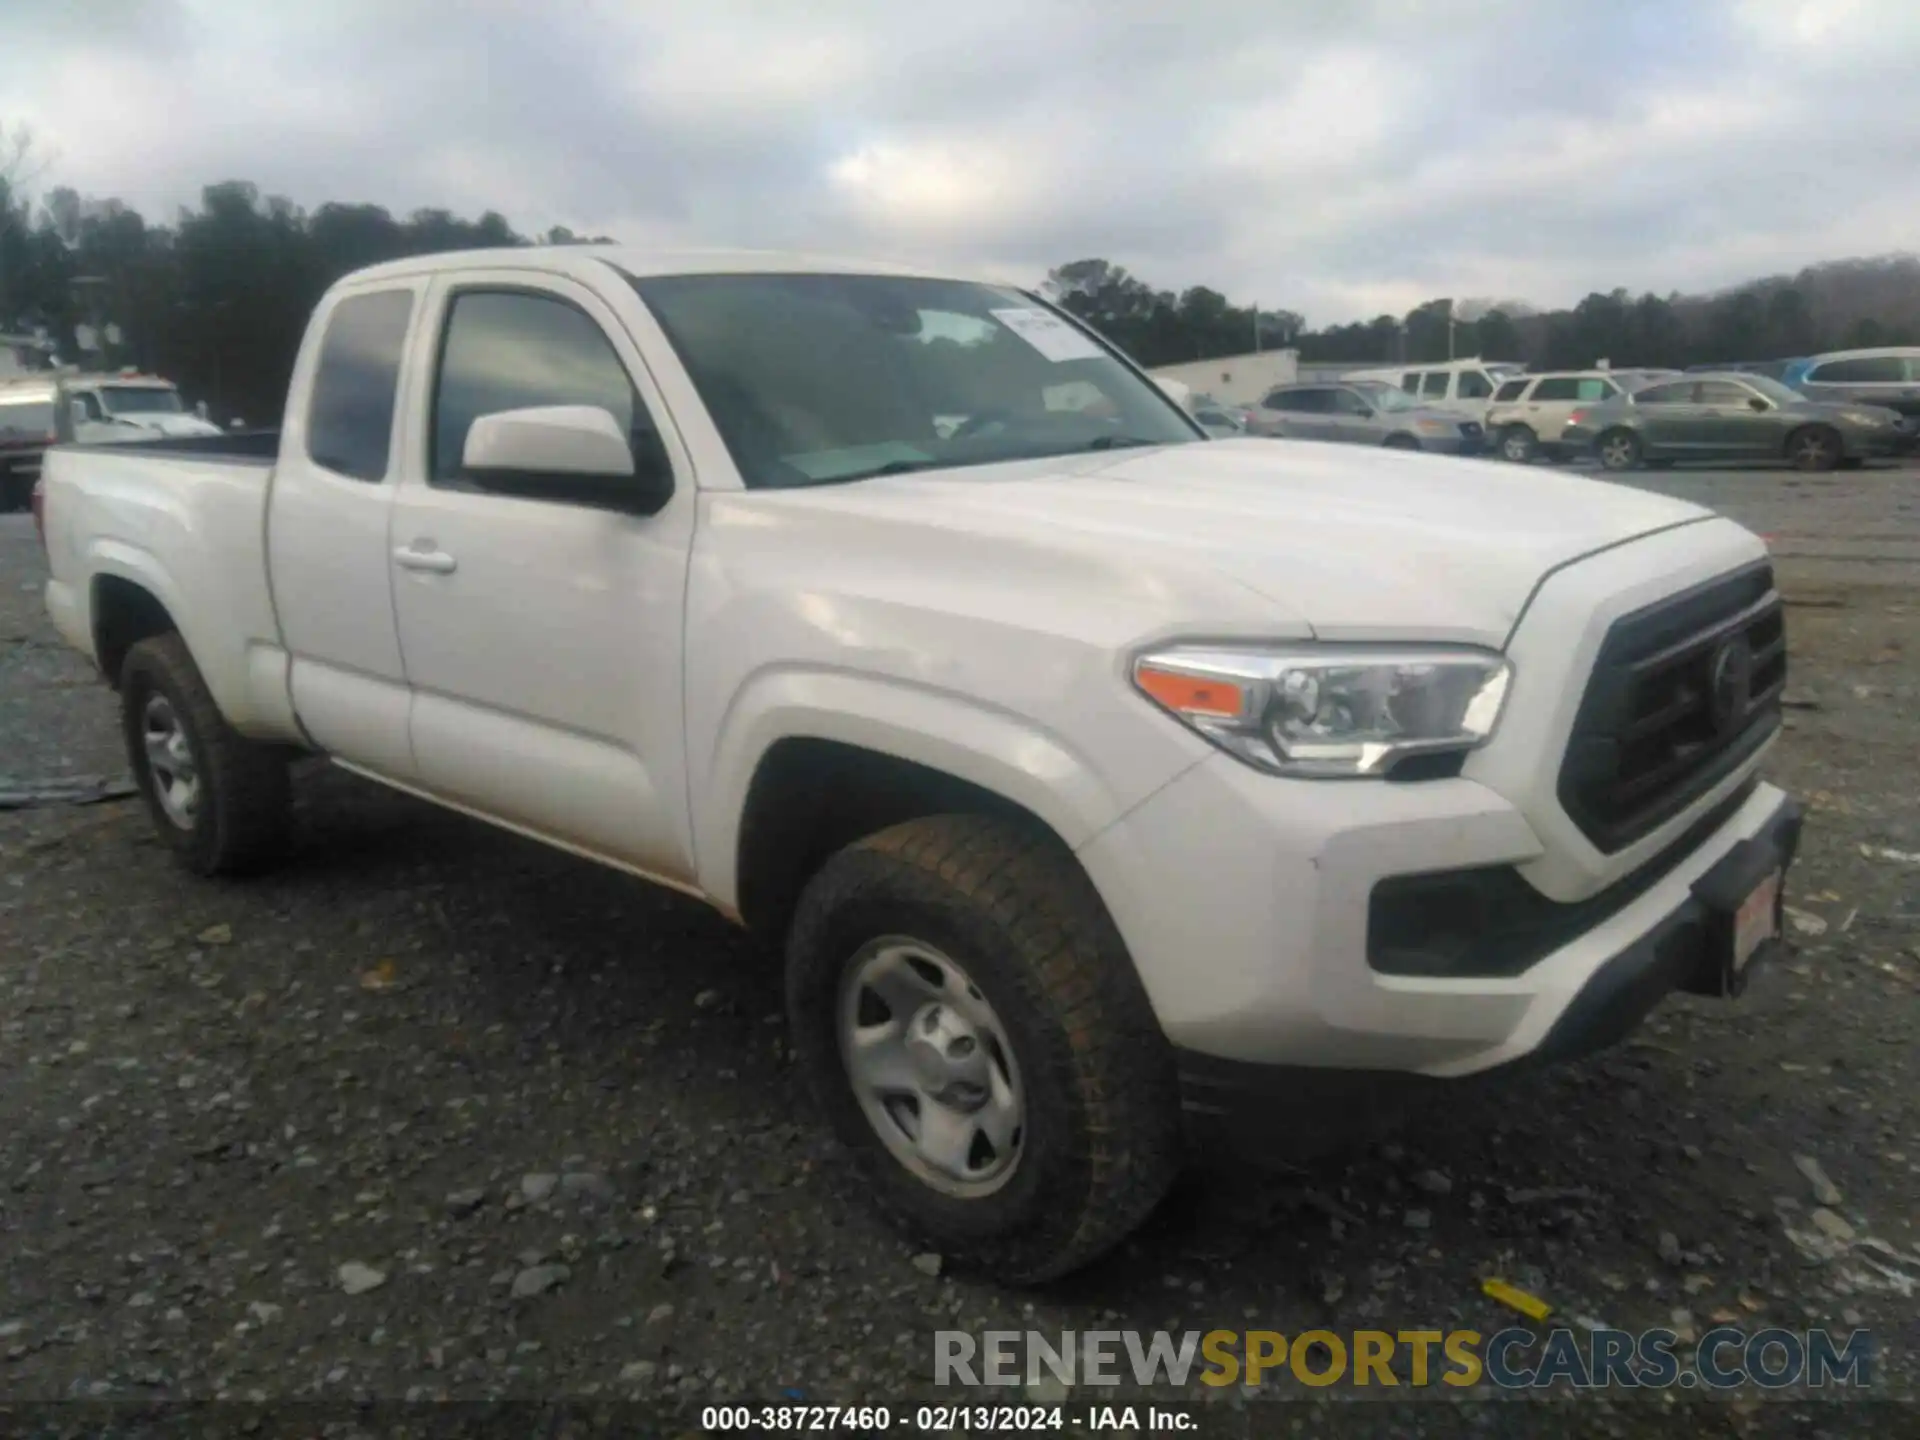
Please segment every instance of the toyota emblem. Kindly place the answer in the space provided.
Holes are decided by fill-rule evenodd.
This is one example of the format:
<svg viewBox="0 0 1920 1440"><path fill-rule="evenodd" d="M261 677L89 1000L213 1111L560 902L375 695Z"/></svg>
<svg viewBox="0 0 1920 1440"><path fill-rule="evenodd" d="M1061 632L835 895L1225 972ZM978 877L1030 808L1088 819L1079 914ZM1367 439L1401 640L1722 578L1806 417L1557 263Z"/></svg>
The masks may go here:
<svg viewBox="0 0 1920 1440"><path fill-rule="evenodd" d="M1715 734L1723 734L1736 727L1745 716L1750 699L1753 659L1751 647L1745 637L1739 635L1723 644L1714 654L1709 673L1709 703Z"/></svg>

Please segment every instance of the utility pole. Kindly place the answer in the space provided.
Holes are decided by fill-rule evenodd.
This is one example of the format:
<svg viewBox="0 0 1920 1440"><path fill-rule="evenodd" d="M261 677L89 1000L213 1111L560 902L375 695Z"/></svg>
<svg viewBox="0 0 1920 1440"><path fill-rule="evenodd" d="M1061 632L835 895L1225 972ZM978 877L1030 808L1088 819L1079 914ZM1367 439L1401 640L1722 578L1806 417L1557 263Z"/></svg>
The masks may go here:
<svg viewBox="0 0 1920 1440"><path fill-rule="evenodd" d="M1455 326L1454 301L1450 296L1447 301L1448 307L1447 327L1448 343L1448 359L1450 363L1455 357Z"/></svg>
<svg viewBox="0 0 1920 1440"><path fill-rule="evenodd" d="M1260 314L1257 302L1253 307L1253 349L1256 354L1261 352L1261 337Z"/></svg>

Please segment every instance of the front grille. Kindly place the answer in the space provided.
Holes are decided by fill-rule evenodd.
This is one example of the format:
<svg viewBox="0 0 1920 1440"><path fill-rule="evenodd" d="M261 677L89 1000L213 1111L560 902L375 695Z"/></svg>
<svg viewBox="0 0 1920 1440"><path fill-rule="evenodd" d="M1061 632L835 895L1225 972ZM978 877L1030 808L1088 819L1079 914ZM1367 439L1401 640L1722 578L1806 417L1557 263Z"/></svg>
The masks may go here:
<svg viewBox="0 0 1920 1440"><path fill-rule="evenodd" d="M1573 726L1558 785L1559 802L1585 835L1604 853L1619 851L1685 809L1756 752L1778 730L1786 669L1783 611L1770 564L1761 562L1622 617L1609 628Z"/></svg>

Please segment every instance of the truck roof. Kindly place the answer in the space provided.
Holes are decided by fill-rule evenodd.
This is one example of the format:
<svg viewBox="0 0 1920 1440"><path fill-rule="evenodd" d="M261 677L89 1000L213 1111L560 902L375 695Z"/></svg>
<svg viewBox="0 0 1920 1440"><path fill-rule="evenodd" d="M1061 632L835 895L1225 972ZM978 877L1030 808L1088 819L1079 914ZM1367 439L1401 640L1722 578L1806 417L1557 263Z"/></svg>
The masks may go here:
<svg viewBox="0 0 1920 1440"><path fill-rule="evenodd" d="M633 278L669 275L747 273L886 274L927 278L962 278L952 272L927 270L895 263L794 252L721 248L665 250L609 244L582 244L559 246L501 247L429 254L379 263L351 273L345 280L352 283L474 269L533 269L547 272L576 273L595 265L607 264Z"/></svg>

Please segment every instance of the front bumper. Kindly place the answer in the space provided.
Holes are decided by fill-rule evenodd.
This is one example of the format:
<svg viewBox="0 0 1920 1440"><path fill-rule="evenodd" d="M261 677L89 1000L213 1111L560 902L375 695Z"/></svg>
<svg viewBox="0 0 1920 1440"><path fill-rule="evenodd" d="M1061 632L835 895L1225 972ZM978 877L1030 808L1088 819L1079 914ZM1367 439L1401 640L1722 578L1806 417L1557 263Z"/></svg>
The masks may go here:
<svg viewBox="0 0 1920 1440"><path fill-rule="evenodd" d="M1595 965L1532 1050L1483 1070L1454 1078L1377 1069L1341 1069L1253 1063L1181 1048L1177 1057L1183 1107L1196 1137L1249 1154L1302 1153L1336 1146L1386 1126L1412 1103L1487 1083L1508 1081L1538 1068L1583 1057L1624 1039L1662 1000L1675 991L1712 996L1738 995L1754 975L1781 953L1784 885L1774 899L1774 939L1764 942L1741 971L1729 968L1731 918L1743 899L1775 871L1784 875L1796 857L1803 821L1802 807L1770 787L1760 787L1770 812L1755 831L1725 848L1647 928Z"/></svg>
<svg viewBox="0 0 1920 1440"><path fill-rule="evenodd" d="M1487 785L1462 777L1405 783L1290 780L1266 775L1222 754L1202 761L1082 848L1079 856L1122 933L1165 1036L1180 1050L1258 1064L1411 1072L1442 1078L1485 1070L1536 1050L1601 969L1680 909L1697 881L1734 849L1764 830L1788 801L1782 791L1739 773L1699 799L1693 819L1735 800L1738 806L1679 858L1662 858L1660 878L1508 974L1453 975L1385 973L1368 962L1372 894L1383 881L1438 871L1513 865L1545 891L1564 878L1539 869L1546 850L1536 829L1513 803ZM1637 858L1612 884L1625 886L1651 857Z"/></svg>

